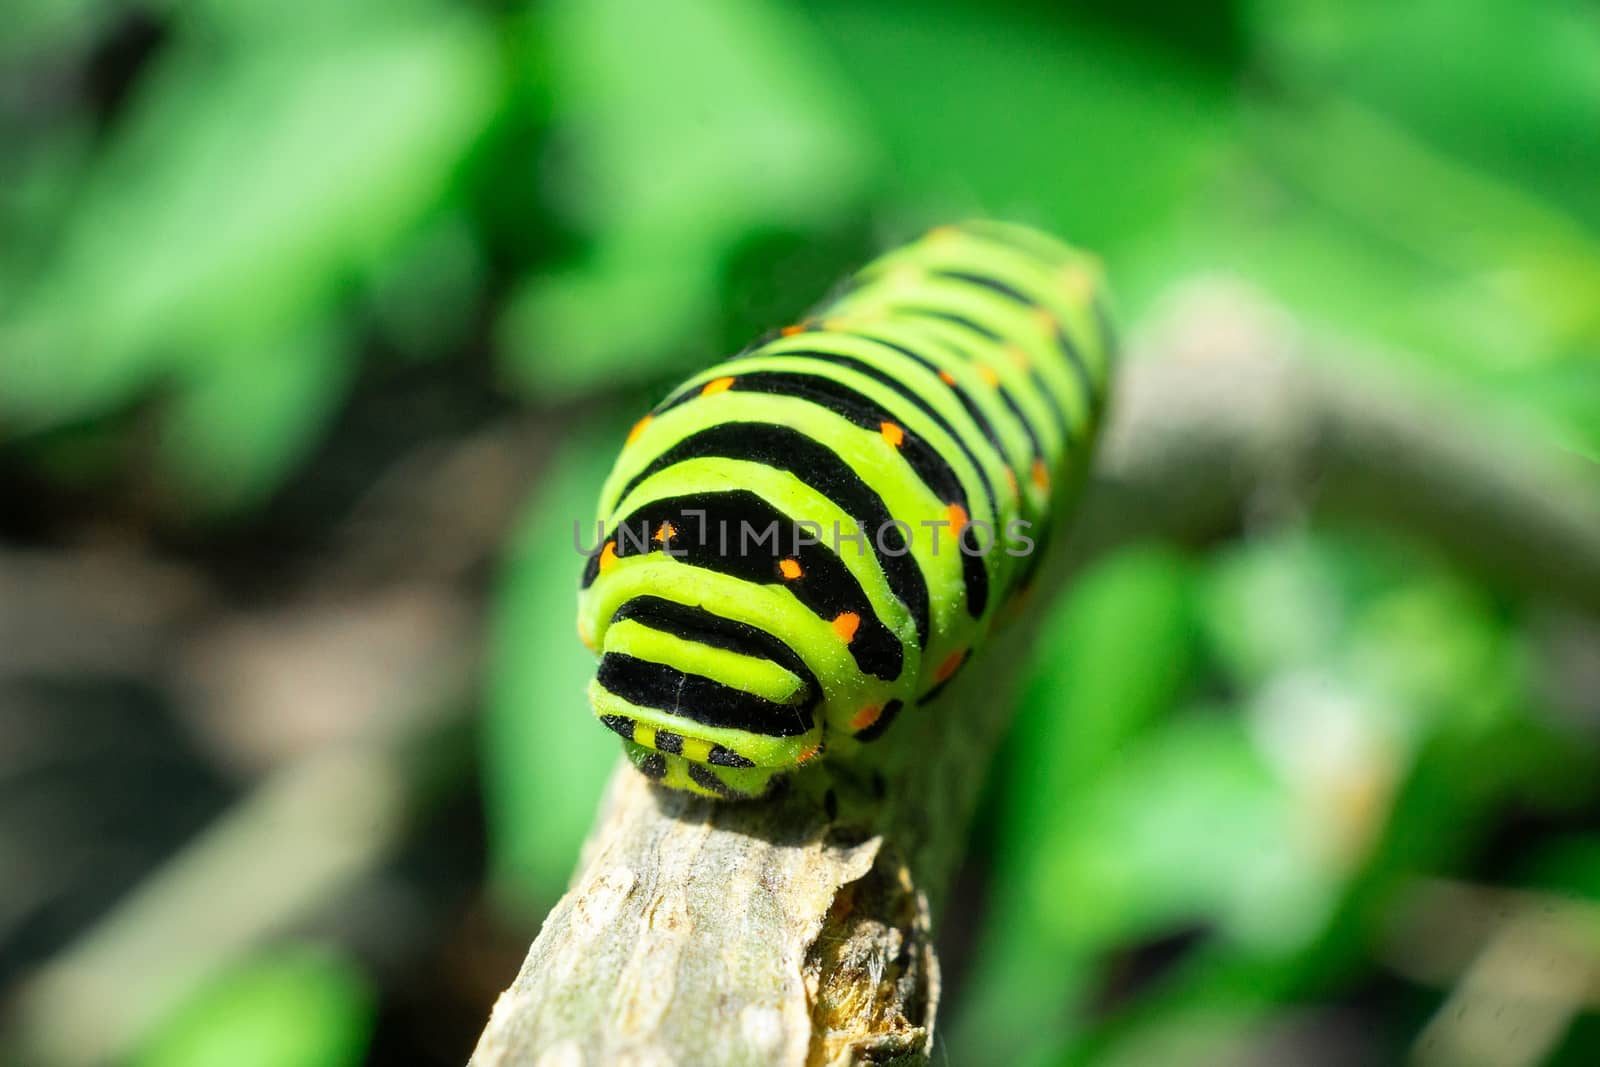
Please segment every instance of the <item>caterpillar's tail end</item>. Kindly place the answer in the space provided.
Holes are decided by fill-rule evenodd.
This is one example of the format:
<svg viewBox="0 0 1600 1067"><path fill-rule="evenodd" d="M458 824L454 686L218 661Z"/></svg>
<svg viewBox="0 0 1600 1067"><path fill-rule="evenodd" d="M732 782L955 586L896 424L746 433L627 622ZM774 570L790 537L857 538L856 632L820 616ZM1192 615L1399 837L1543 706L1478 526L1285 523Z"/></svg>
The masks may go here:
<svg viewBox="0 0 1600 1067"><path fill-rule="evenodd" d="M750 768L729 768L693 762L681 756L662 752L625 740L625 752L630 761L645 776L666 786L701 796L722 800L753 800L766 796L786 773L787 768L754 767Z"/></svg>

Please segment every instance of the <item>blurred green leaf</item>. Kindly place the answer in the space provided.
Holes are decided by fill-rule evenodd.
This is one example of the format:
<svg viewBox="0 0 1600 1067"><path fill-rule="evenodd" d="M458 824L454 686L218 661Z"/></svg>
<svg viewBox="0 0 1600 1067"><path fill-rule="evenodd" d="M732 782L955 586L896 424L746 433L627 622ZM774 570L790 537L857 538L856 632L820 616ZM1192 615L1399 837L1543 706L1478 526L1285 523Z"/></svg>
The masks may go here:
<svg viewBox="0 0 1600 1067"><path fill-rule="evenodd" d="M0 64L9 68L26 60L59 54L83 46L92 36L97 27L114 15L122 5L116 0L13 0L7 6L7 32L0 36Z"/></svg>
<svg viewBox="0 0 1600 1067"><path fill-rule="evenodd" d="M1163 546L1143 545L1123 549L1087 570L1052 608L1044 621L998 781L997 824L980 832L993 847L995 898L980 947L973 997L958 1020L952 1040L963 1061L1010 1047L1040 1019L1055 1014L1083 979L1082 943L1053 929L1066 886L1050 884L1050 844L1056 840L1064 813L1078 808L1107 766L1120 760L1139 735L1172 708L1190 675L1196 636L1192 614L1193 578L1188 561Z"/></svg>
<svg viewBox="0 0 1600 1067"><path fill-rule="evenodd" d="M1380 0L1257 0L1247 6L1260 52L1273 77L1296 94L1338 95L1392 115L1450 153L1568 205L1594 226L1600 225L1600 186L1593 181L1600 159L1600 29L1592 5L1568 0L1415 0L1402 6Z"/></svg>
<svg viewBox="0 0 1600 1067"><path fill-rule="evenodd" d="M1422 550L1374 534L1332 529L1301 533L1287 532L1229 548L1216 555L1205 583L1204 625L1213 655L1236 685L1258 691L1289 675L1333 673L1341 686L1409 711L1386 713L1402 735L1437 727L1471 736L1493 723L1527 681L1523 664L1504 638L1504 629L1488 596L1456 576Z"/></svg>
<svg viewBox="0 0 1600 1067"><path fill-rule="evenodd" d="M23 144L24 134L11 132L0 117L0 138L17 140L15 155L0 162L0 332L15 313L22 294L35 282L39 263L46 258L63 226L74 192L92 160L92 131L81 115L60 116L46 131Z"/></svg>
<svg viewBox="0 0 1600 1067"><path fill-rule="evenodd" d="M874 167L847 97L819 64L808 27L768 0L696 0L667 6L616 0L559 0L547 9L552 91L562 153L549 191L574 224L591 238L588 252L577 264L527 281L503 323L502 341L509 368L533 392L554 397L617 380L640 379L713 326L718 278L731 248L750 230L763 227L818 228L851 208Z"/></svg>
<svg viewBox="0 0 1600 1067"><path fill-rule="evenodd" d="M1339 350L1461 381L1542 421L1550 435L1589 455L1600 454L1600 312L1592 295L1600 285L1600 187L1592 178L1600 158L1600 22L1568 0L1425 0L1399 8L1382 0L1292 0L1247 5L1259 63L1268 78L1248 94L1236 173L1191 215L1141 249L1131 287L1143 292L1189 272L1240 273L1288 304L1308 327L1344 338Z"/></svg>
<svg viewBox="0 0 1600 1067"><path fill-rule="evenodd" d="M923 220L966 214L1000 214L1035 222L1108 255L1160 225L1213 182L1231 141L1235 98L1226 72L1144 39L1112 32L1089 20L1073 21L1009 4L831 2L807 6L853 82L892 159L898 210Z"/></svg>
<svg viewBox="0 0 1600 1067"><path fill-rule="evenodd" d="M1562 446L1600 465L1600 346L1593 353L1583 354L1552 367L1544 368L1503 384L1507 401L1515 404L1522 410L1539 413L1557 424L1556 436Z"/></svg>
<svg viewBox="0 0 1600 1067"><path fill-rule="evenodd" d="M968 1054L1020 1044L1076 1050L1095 1063L1091 1048L1138 1058L1220 1012L1244 1024L1267 1013L1271 987L1291 988L1332 950L1323 937L1352 936L1362 910L1382 904L1375 887L1350 901L1373 870L1386 885L1471 844L1471 835L1444 832L1455 811L1476 827L1487 805L1550 774L1551 748L1540 744L1517 698L1528 682L1520 657L1488 599L1413 548L1369 533L1315 529L1289 531L1226 548L1199 574L1162 549L1143 549L1115 557L1085 575L1044 630L1040 660L1018 726L1019 755L998 840L992 929L983 943L973 998L955 1025L956 1047ZM1086 1005L1106 956L1193 927L1214 933L1162 987L1173 994L1149 993L1150 1014L1109 1030L1091 1027ZM1231 707L1192 706L1171 720L1160 716L1189 685L1231 692ZM1194 615L1201 621L1212 664L1195 656ZM1147 709L1125 718L1111 711L1123 706Z"/></svg>
<svg viewBox="0 0 1600 1067"><path fill-rule="evenodd" d="M1600 341L1600 311L1592 297L1600 278L1600 241L1578 221L1549 202L1430 148L1376 113L1331 102L1320 107L1262 112L1261 150L1271 166L1282 167L1288 180L1386 243L1401 245L1417 262L1443 268L1439 276L1494 300L1521 323L1519 344L1499 355L1499 365L1515 365L1543 356L1565 354L1573 345Z"/></svg>
<svg viewBox="0 0 1600 1067"><path fill-rule="evenodd" d="M255 0L191 0L182 7L182 16L209 37L233 44L257 47L266 42L278 46L316 45L358 37L369 29L402 20L413 21L435 17L448 8L437 0L348 0L293 8Z"/></svg>
<svg viewBox="0 0 1600 1067"><path fill-rule="evenodd" d="M1142 250L1133 270L1138 288L1155 289L1183 274L1233 274L1245 278L1291 308L1308 331L1336 337L1349 374L1362 374L1364 361L1391 374L1395 368L1477 388L1490 401L1525 400L1524 410L1547 422L1564 408L1573 411L1563 436L1592 436L1600 408L1592 403L1600 384L1600 345L1586 288L1600 278L1600 256L1582 232L1560 229L1559 221L1518 196L1516 209L1502 204L1479 213L1471 224L1476 236L1458 241L1449 210L1416 210L1412 202L1440 195L1428 181L1384 194L1383 203L1361 194L1362 225L1354 225L1344 204L1315 203L1277 177L1254 173L1242 178L1241 195L1211 207ZM1331 129L1297 135L1296 142L1367 159L1382 158ZM1411 173L1407 164L1395 161L1364 174L1361 180L1375 186L1407 185L1386 175ZM1311 157L1296 165L1309 173L1334 169L1334 164ZM1541 220L1536 225L1519 222L1525 207Z"/></svg>
<svg viewBox="0 0 1600 1067"><path fill-rule="evenodd" d="M1516 703L1529 682L1522 661L1508 643L1486 593L1445 575L1431 574L1405 584L1366 603L1353 621L1347 661L1351 670L1371 678L1396 700L1419 708L1438 709L1439 728L1468 735L1490 731Z"/></svg>
<svg viewBox="0 0 1600 1067"><path fill-rule="evenodd" d="M1316 659L1337 639L1345 623L1345 594L1331 561L1311 538L1284 537L1225 549L1216 556L1205 586L1205 609L1202 616L1214 655L1236 682L1247 687L1261 684L1274 673Z"/></svg>
<svg viewBox="0 0 1600 1067"><path fill-rule="evenodd" d="M585 432L563 446L526 509L503 566L493 618L490 677L484 736L484 767L493 879L504 903L535 917L564 890L619 748L615 737L595 722L587 704L586 687L595 670L594 656L582 646L575 632L578 583L584 561L573 541L576 523L581 545L592 548L598 493L626 430L622 420L596 418Z"/></svg>
<svg viewBox="0 0 1600 1067"><path fill-rule="evenodd" d="M1011 855L1023 861L1043 827L1056 821L1063 800L1118 754L1119 747L1173 707L1191 670L1196 635L1191 611L1192 577L1187 560L1165 546L1145 545L1121 549L1080 576L1043 622L1006 764L1006 832L1016 834Z"/></svg>
<svg viewBox="0 0 1600 1067"><path fill-rule="evenodd" d="M218 350L183 379L162 427L161 449L165 464L185 502L213 512L234 511L259 502L308 451L337 407L353 371L353 359L333 322L310 323L297 334L272 338L257 345L229 352Z"/></svg>
<svg viewBox="0 0 1600 1067"><path fill-rule="evenodd" d="M1289 797L1237 716L1185 718L1156 733L1126 754L1059 823L1053 840L1041 845L1048 857L1033 888L1043 918L1054 925L1057 938L1103 946L1198 922L1218 925L1241 940L1271 942L1304 935L1306 919L1328 904L1321 864L1312 863ZM1071 908L1049 907L1066 886L1076 887Z"/></svg>
<svg viewBox="0 0 1600 1067"><path fill-rule="evenodd" d="M96 164L59 251L7 323L0 323L0 415L24 427L43 426L103 410L164 377L207 376L215 363L252 349L256 359L271 359L270 340L303 331L327 311L348 279L369 264L446 191L460 158L491 117L496 101L497 60L492 41L476 17L460 12L423 19L371 19L359 35L279 43L264 37L225 57L212 54L202 40L187 40L162 55L159 67L142 82L132 113Z"/></svg>
<svg viewBox="0 0 1600 1067"><path fill-rule="evenodd" d="M385 342L408 358L420 360L438 357L456 350L466 341L475 322L486 270L480 250L465 218L453 212L426 221L403 239L392 254L375 264L369 279L368 301Z"/></svg>
<svg viewBox="0 0 1600 1067"><path fill-rule="evenodd" d="M327 950L304 948L272 949L220 976L164 1022L133 1061L135 1067L350 1067L362 1062L374 1021L374 996L364 976L351 962Z"/></svg>

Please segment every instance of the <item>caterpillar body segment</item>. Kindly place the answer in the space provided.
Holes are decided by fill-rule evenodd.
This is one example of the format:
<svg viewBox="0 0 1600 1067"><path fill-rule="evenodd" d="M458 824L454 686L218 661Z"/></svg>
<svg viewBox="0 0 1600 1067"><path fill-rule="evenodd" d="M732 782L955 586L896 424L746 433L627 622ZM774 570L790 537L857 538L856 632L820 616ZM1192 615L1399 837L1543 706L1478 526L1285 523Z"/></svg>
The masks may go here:
<svg viewBox="0 0 1600 1067"><path fill-rule="evenodd" d="M970 658L996 620L1027 586L1056 522L1080 481L1103 411L1115 346L1098 261L1034 229L976 220L939 229L870 263L815 314L687 380L634 426L601 493L598 517L604 540L584 569L578 629L601 659L588 695L595 714L620 737L639 771L672 787L730 800L762 795L776 778L829 753L845 755L927 708Z"/></svg>

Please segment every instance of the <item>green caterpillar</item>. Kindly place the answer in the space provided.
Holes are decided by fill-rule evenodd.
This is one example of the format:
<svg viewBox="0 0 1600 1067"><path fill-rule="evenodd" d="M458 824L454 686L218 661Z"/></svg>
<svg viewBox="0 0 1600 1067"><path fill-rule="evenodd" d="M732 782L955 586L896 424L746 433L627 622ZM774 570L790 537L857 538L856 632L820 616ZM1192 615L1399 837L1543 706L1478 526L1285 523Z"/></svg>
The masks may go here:
<svg viewBox="0 0 1600 1067"><path fill-rule="evenodd" d="M778 778L824 753L847 754L934 700L1029 582L1055 519L1076 489L1098 428L1114 349L1098 261L1039 232L1015 225L976 221L940 228L864 267L817 313L690 379L635 425L601 493L598 525L604 536L582 575L579 635L601 658L588 694L595 714L622 738L640 771L673 787L727 799L760 796Z"/></svg>

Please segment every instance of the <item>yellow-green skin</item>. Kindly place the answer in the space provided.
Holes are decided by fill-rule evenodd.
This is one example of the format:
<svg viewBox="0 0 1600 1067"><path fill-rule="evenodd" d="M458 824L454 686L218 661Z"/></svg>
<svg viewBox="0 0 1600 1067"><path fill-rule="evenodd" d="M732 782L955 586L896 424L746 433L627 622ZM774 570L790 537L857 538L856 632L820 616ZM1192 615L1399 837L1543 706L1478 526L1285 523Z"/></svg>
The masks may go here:
<svg viewBox="0 0 1600 1067"><path fill-rule="evenodd" d="M1081 479L1103 408L1113 351L1098 260L1031 229L996 222L941 227L866 266L840 295L803 322L692 378L634 427L601 493L598 519L608 538L591 564L579 600L579 633L588 646L609 657L589 691L594 712L624 736L636 765L669 786L727 798L761 795L777 776L826 752L837 757L882 734L886 708L907 719L936 711L927 705L1024 589L1034 555L1013 553L1031 538L1036 554ZM820 523L829 550L835 522L842 537L834 554L864 596L867 609L830 615L818 602L855 593L850 581L808 590L813 574L780 551L733 574L670 554L675 541L700 537L674 520L644 550L617 540L618 521L688 498L720 500L735 489L753 494L782 517ZM864 522L837 501L836 483L810 469L784 470L762 427L778 442L797 432L835 455L910 531L910 557L927 590L926 647L907 599L897 596L872 528L861 548L848 539ZM612 617L640 596L700 610L772 636L795 655L810 675L743 648L714 647L666 625ZM719 709L654 699L652 707L614 691L665 693L675 678L678 691L736 691L784 724L713 725ZM760 454L697 456L638 477L669 449L730 423L721 435ZM985 597L951 531L963 519L994 531L998 545L980 557ZM874 676L857 659L879 625L899 644L899 670L891 677ZM929 454L939 459L938 478L929 476ZM627 672L635 688L611 681ZM695 551L710 552L707 533Z"/></svg>

